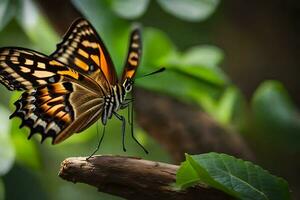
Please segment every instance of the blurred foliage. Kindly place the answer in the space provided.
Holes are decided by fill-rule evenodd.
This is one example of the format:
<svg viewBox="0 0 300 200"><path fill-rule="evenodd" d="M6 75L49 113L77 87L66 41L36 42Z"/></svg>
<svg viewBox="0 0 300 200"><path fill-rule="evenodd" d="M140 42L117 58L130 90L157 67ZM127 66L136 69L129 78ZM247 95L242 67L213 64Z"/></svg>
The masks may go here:
<svg viewBox="0 0 300 200"><path fill-rule="evenodd" d="M257 143L271 151L275 148L279 151L290 152L299 152L300 116L296 108L283 85L275 81L265 81L255 92L249 106L241 91L230 79L220 67L225 58L223 50L213 45L205 44L191 46L185 50L178 48L178 41L173 42L165 32L158 28L146 26L143 30L143 57L137 76L150 72L164 66L167 71L152 78L136 79L136 85L154 91L171 96L181 101L198 106L226 128L232 128L254 139ZM61 160L69 156L85 156L92 152L98 143L97 130L100 134L102 126L95 124L84 132L73 136L62 144L54 146L50 145L50 140L46 140L44 145L39 144L40 136L34 136L31 141L26 141L27 129L19 129L20 119L8 120L9 113L7 109L14 110L13 102L21 96L19 92L10 93L1 85L0 90L2 96L0 103L0 176L4 177L0 183L0 199L5 187L7 199L25 198L36 199L99 199L99 193L87 186L81 185L72 186L60 180L56 176ZM92 23L100 34L110 53L119 74L122 69L127 51L128 39L132 24L132 20L143 22L143 17L153 1L145 0L107 0L103 1L95 0L72 0L73 5ZM19 46L37 50L49 55L55 49L55 45L61 40L33 0L1 0L0 5L0 46ZM135 128L136 135L143 145L151 152L147 155L136 145L127 133L126 144L128 151L124 153L121 146L121 122L113 118L109 123L106 129L106 135L101 147L100 153L138 156L153 160L171 162L169 155L157 143L138 127ZM219 0L195 0L179 1L157 0L156 3L179 22L197 22L205 20L213 14L219 4ZM29 180L40 187L24 187L24 180ZM103 193L101 199L120 199ZM21 196L13 192L15 188L19 188ZM127 110L119 112L127 117ZM196 175L191 172L191 176Z"/></svg>
<svg viewBox="0 0 300 200"><path fill-rule="evenodd" d="M218 5L220 1L218 0L187 0L183 1L179 0L157 0L160 6L167 12L183 20L190 21L200 21L204 20L210 16L214 12ZM135 19L142 16L145 12L149 3L149 0L129 0L125 1L121 0L109 0L110 7L114 11L116 15L126 19Z"/></svg>
<svg viewBox="0 0 300 200"><path fill-rule="evenodd" d="M0 2L0 14L1 18L0 25L0 30L4 28L11 20L16 20L18 24L22 29L32 44L33 45L39 46L39 50L49 52L55 48L52 44L58 40L58 36L50 26L37 8L37 7L32 0L5 0ZM49 41L40 46L41 41ZM12 36L11 38L15 39Z"/></svg>
<svg viewBox="0 0 300 200"><path fill-rule="evenodd" d="M183 162L177 173L176 180L176 184L180 187L186 188L200 182L214 188L221 190L230 195L238 199L245 200L253 199L260 200L290 200L291 198L287 182L283 179L272 175L267 171L256 165L250 162L241 160L229 155L212 152L198 155L186 155L186 161Z"/></svg>
<svg viewBox="0 0 300 200"><path fill-rule="evenodd" d="M10 169L12 167L15 155L14 147L13 146L10 135L10 124L11 124L8 118L9 114L8 110L6 109L2 106L0 106L0 111L1 109L0 116L0 122L1 120L0 127L0 176L7 173Z"/></svg>
<svg viewBox="0 0 300 200"><path fill-rule="evenodd" d="M189 21L200 21L205 19L211 15L215 10L218 4L219 4L219 0L184 0L186 1L178 0L172 0L174 1L166 0L158 0L158 3L161 5L164 10L168 12L181 19Z"/></svg>
<svg viewBox="0 0 300 200"><path fill-rule="evenodd" d="M5 198L5 191L4 184L1 178L0 180L0 200L4 200Z"/></svg>
<svg viewBox="0 0 300 200"><path fill-rule="evenodd" d="M146 10L149 3L149 0L129 0L125 1L121 0L111 0L110 4L112 9L115 13L117 15L123 18L130 19L134 19L143 15Z"/></svg>
<svg viewBox="0 0 300 200"><path fill-rule="evenodd" d="M300 138L300 114L296 107L289 96L287 91L282 84L277 81L266 81L259 86L254 95L252 101L252 105L255 121L257 125L260 129L256 133L256 137L259 137L260 141L264 142L270 147L278 149L288 149L292 151L300 152L300 148L299 144Z"/></svg>

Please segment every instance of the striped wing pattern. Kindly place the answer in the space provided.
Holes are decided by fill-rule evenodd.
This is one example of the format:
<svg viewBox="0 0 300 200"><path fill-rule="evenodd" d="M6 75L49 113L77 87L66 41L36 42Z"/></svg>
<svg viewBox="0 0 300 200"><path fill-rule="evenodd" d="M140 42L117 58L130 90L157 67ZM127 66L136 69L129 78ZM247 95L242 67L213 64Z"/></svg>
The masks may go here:
<svg viewBox="0 0 300 200"><path fill-rule="evenodd" d="M42 137L42 141L48 137L53 137L53 144L61 142L72 134L81 130L91 124L87 119L96 119L102 111L101 107L104 93L106 88L99 90L99 86L94 80L56 60L32 50L21 48L6 48L0 48L0 82L10 90L16 90L25 91L19 100L15 103L16 110L11 117L17 116L21 118L22 122L21 126L28 126L31 131L29 139L34 133L41 133Z"/></svg>
<svg viewBox="0 0 300 200"><path fill-rule="evenodd" d="M35 87L47 84L61 81L63 77L66 77L78 80L83 77L77 72L61 63L37 52L28 49L18 48L0 48L0 82L4 85L10 90L26 90L31 89Z"/></svg>
<svg viewBox="0 0 300 200"><path fill-rule="evenodd" d="M124 82L126 78L128 78L133 79L137 71L138 66L139 66L141 55L142 43L140 30L137 28L135 28L132 32L130 38L128 53L125 64L124 69L122 76L122 82Z"/></svg>
<svg viewBox="0 0 300 200"><path fill-rule="evenodd" d="M57 49L50 57L54 58L67 65L72 67L76 70L82 73L86 74L90 76L102 85L108 83L103 83L102 77L99 77L104 75L105 79L110 84L115 85L118 81L116 72L112 61L106 48L101 39L93 27L89 22L84 19L80 18L73 23L64 37L63 41L57 45Z"/></svg>
<svg viewBox="0 0 300 200"><path fill-rule="evenodd" d="M30 128L30 133L29 138L36 133L41 133L43 142L48 137L53 137L52 143L55 144L59 143L69 137L74 133L79 132L86 128L99 118L101 111L102 113L101 107L103 103L103 98L99 97L99 95L83 86L73 82L59 82L57 83L49 84L38 87L35 89L31 89L23 93L19 100L15 101L16 111L12 114L10 118L17 116L22 119L22 123L20 127L24 126L24 125Z"/></svg>

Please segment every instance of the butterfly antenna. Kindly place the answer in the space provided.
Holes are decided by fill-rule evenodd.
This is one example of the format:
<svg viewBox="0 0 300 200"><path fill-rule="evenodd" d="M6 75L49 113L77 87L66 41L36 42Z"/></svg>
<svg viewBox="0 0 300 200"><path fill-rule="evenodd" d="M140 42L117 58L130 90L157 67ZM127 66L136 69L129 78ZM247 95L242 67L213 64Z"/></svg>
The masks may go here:
<svg viewBox="0 0 300 200"><path fill-rule="evenodd" d="M104 137L105 133L105 126L103 126L103 130L102 135L98 143L97 147L91 155L86 159L88 161L94 154L95 156L95 154L99 149ZM99 139L98 123L98 120L96 125L97 129L97 133Z"/></svg>
<svg viewBox="0 0 300 200"><path fill-rule="evenodd" d="M161 68L155 71L141 76L136 78L137 79L142 78L153 75L159 73L160 73L166 70L166 68L164 67Z"/></svg>

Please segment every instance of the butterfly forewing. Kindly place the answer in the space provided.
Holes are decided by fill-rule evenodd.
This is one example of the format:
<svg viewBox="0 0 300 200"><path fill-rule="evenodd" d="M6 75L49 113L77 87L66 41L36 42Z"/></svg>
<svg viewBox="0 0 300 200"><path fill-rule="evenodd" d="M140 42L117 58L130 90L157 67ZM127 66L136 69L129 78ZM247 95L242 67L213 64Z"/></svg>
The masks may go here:
<svg viewBox="0 0 300 200"><path fill-rule="evenodd" d="M50 83L54 83L60 81L65 77L78 80L82 77L79 73L61 63L37 52L31 50L20 48L0 48L0 82L4 85L10 90L26 90L43 85Z"/></svg>
<svg viewBox="0 0 300 200"><path fill-rule="evenodd" d="M53 144L56 144L64 140L73 134L73 133L80 132L94 121L100 116L103 100L102 96L83 86L74 82L67 82L66 81L41 86L35 89L31 89L23 93L20 99L15 102L16 110L11 116L12 117L17 116L21 118L22 122L21 126L28 126L31 131L29 138L36 133L41 133L42 137L42 141L48 137L53 137Z"/></svg>
<svg viewBox="0 0 300 200"><path fill-rule="evenodd" d="M140 62L142 45L141 34L139 28L135 28L132 32L130 38L128 53L125 63L125 64L122 76L122 82L127 78L133 79L136 73Z"/></svg>
<svg viewBox="0 0 300 200"><path fill-rule="evenodd" d="M102 41L93 27L89 22L84 19L78 19L73 23L64 37L63 41L57 45L57 50L50 56L56 59L77 70L90 76L97 81L102 80L100 76L104 75L106 79L109 84L114 85L118 82L116 72L112 61Z"/></svg>

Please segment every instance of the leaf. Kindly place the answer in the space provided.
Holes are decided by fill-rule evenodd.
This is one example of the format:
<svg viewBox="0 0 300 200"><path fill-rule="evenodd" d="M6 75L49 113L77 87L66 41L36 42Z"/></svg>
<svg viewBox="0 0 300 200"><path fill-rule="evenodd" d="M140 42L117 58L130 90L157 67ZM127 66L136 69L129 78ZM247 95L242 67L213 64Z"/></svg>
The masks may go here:
<svg viewBox="0 0 300 200"><path fill-rule="evenodd" d="M219 0L184 0L186 1L178 0L158 0L158 2L165 11L176 16L177 17L184 20L191 21L200 21L204 20L210 16L215 10L219 3Z"/></svg>
<svg viewBox="0 0 300 200"><path fill-rule="evenodd" d="M0 176L6 174L11 168L14 162L15 156L14 146L13 145L9 134L10 132L10 122L8 118L9 114L8 110L1 106L0 107L0 155Z"/></svg>
<svg viewBox="0 0 300 200"><path fill-rule="evenodd" d="M300 114L296 107L293 103L287 91L281 83L277 81L266 81L261 84L255 92L254 96L251 103L258 129L261 134L256 136L261 138L263 143L264 142L271 146L279 148L287 148L299 152L300 130Z"/></svg>
<svg viewBox="0 0 300 200"><path fill-rule="evenodd" d="M167 60L172 56L177 53L175 45L172 42L164 32L158 29L152 28L145 28L143 31L143 56L141 66L141 70L147 69L148 70L152 68L158 68L167 64Z"/></svg>
<svg viewBox="0 0 300 200"><path fill-rule="evenodd" d="M199 66L187 66L182 65L178 66L173 66L171 67L182 72L188 76L198 79L198 81L206 82L207 84L214 85L214 86L222 88L223 87L228 83L228 80L224 73L221 70L217 69L212 69Z"/></svg>
<svg viewBox="0 0 300 200"><path fill-rule="evenodd" d="M192 166L188 161L185 161L181 163L180 167L177 171L176 176L176 184L180 186L182 188L187 188L192 186L200 182L199 181L198 175L194 168Z"/></svg>
<svg viewBox="0 0 300 200"><path fill-rule="evenodd" d="M246 200L254 199L257 200L289 200L291 198L287 182L283 179L270 174L269 172L250 162L237 159L232 156L211 152L213 153L209 153L198 155L186 155L186 160L190 165L192 167L183 167L188 170L192 168L198 173L198 181L225 192L239 199ZM188 179L189 172L182 172L182 167L179 170L187 176L184 180L180 179L176 182L180 187L185 187ZM189 179L195 181L195 176L193 175Z"/></svg>
<svg viewBox="0 0 300 200"><path fill-rule="evenodd" d="M229 82L227 76L217 67L223 59L223 52L218 48L213 46L205 45L202 46L196 46L191 48L184 53L178 53L173 55L175 56L170 56L167 62L171 67L184 73L195 78L199 79L199 81L204 81L208 83L208 84L212 84L217 86L222 87Z"/></svg>
<svg viewBox="0 0 300 200"><path fill-rule="evenodd" d="M240 104L242 100L241 95L239 91L236 87L232 86L231 86L227 88L226 89L224 93L221 97L214 113L214 117L218 119L217 120L223 124L229 124L233 119L236 112L236 111L240 109L241 108L237 106L240 105Z"/></svg>
<svg viewBox="0 0 300 200"><path fill-rule="evenodd" d="M223 51L215 46L207 45L203 45L201 46L195 46L186 51L182 57L182 65L199 66L201 66L209 68L215 68L219 66L224 57L224 55Z"/></svg>
<svg viewBox="0 0 300 200"><path fill-rule="evenodd" d="M9 0L1 0L0 3L0 30L1 30L10 22L14 15L16 10L15 11L15 6L13 2Z"/></svg>
<svg viewBox="0 0 300 200"><path fill-rule="evenodd" d="M208 112L214 112L218 96L222 93L224 88L217 84L211 83L211 82L198 77L200 73L196 75L189 71L189 67L186 68L174 65L181 61L175 61L176 58L181 58L181 56L174 45L165 33L155 28L146 28L144 31L144 47L142 63L137 74L145 74L155 70L163 66L168 69L164 72L152 78L137 79L136 82L137 85L148 89L168 94L187 102L193 102L199 104ZM216 69L205 68L202 75L204 76L205 70L211 71ZM195 71L202 70L202 69L195 69ZM218 82L225 82L222 80Z"/></svg>
<svg viewBox="0 0 300 200"><path fill-rule="evenodd" d="M127 1L121 0L111 0L111 6L113 11L119 16L123 18L130 19L134 19L140 17L146 10L149 3L149 0L125 0Z"/></svg>

